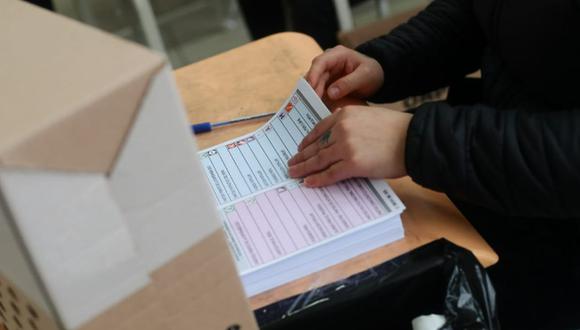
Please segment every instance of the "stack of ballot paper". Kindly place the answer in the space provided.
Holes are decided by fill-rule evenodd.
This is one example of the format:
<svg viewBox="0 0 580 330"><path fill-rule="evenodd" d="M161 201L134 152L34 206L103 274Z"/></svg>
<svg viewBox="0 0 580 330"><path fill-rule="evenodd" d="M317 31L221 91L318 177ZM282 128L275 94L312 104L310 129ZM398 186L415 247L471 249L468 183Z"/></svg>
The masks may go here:
<svg viewBox="0 0 580 330"><path fill-rule="evenodd" d="M219 207L228 241L247 295L251 296L315 272L404 237L400 215L404 209L403 204L385 181L362 178L349 179L323 188L306 188L300 180L289 179L287 172L287 160L297 152L297 147L303 138L319 121L331 114L306 81L301 78L292 94L273 118L258 130L200 152L201 160Z"/></svg>

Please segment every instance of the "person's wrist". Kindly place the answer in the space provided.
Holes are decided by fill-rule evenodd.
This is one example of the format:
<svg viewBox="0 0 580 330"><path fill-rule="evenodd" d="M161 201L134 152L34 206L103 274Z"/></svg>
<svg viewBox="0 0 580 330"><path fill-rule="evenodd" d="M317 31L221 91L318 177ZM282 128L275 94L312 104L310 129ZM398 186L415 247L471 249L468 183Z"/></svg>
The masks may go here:
<svg viewBox="0 0 580 330"><path fill-rule="evenodd" d="M398 151L399 155L397 156L399 169L401 176L405 176L409 174L406 167L406 143L408 131L413 115L408 113L401 113L402 117L399 145Z"/></svg>
<svg viewBox="0 0 580 330"><path fill-rule="evenodd" d="M406 153L406 147L407 133L413 116L409 113L401 112L389 109L387 114L391 117L389 125L386 134L388 139L393 139L390 154L392 158L390 164L391 168L388 171L388 177L395 178L406 176L408 174L405 161Z"/></svg>
<svg viewBox="0 0 580 330"><path fill-rule="evenodd" d="M368 91L364 97L371 97L377 93L382 87L384 83L384 72L382 67L379 62L375 59L369 57L369 72L371 76L370 79L371 83Z"/></svg>

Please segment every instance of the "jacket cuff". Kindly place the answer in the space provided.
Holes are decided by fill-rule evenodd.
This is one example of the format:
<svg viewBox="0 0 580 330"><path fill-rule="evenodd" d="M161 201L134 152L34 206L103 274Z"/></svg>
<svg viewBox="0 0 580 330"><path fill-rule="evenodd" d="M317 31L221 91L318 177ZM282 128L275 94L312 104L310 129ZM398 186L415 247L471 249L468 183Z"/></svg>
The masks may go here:
<svg viewBox="0 0 580 330"><path fill-rule="evenodd" d="M424 105L409 111L414 113L408 128L405 145L405 165L408 175L417 183L422 184L422 177L423 177L421 161L421 154L423 139L425 131L426 119L429 109Z"/></svg>

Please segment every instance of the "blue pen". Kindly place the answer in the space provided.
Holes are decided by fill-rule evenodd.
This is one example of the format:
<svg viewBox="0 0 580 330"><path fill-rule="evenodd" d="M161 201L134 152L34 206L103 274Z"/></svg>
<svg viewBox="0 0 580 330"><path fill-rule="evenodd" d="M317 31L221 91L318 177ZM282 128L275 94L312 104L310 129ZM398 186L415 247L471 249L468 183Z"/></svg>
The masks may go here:
<svg viewBox="0 0 580 330"><path fill-rule="evenodd" d="M214 128L218 127L225 126L236 123L241 122L269 117L273 116L277 112L270 112L266 113L261 113L261 114L245 116L230 120L217 122L214 123L208 122L199 123L191 125L192 130L194 134L197 134L211 131Z"/></svg>

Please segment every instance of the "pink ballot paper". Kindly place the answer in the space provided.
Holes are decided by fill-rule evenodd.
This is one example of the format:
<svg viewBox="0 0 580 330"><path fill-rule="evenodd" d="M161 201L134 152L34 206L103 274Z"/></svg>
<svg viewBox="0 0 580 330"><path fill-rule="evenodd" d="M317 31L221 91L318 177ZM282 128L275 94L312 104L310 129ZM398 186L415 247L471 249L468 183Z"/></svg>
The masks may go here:
<svg viewBox="0 0 580 330"><path fill-rule="evenodd" d="M289 179L287 172L287 162L297 151L297 146L306 134L323 118L331 114L305 80L300 79L294 91L278 112L262 127L254 132L201 151L199 155L222 216L224 228L247 295L251 296L315 272L401 238L405 235L399 215L404 211L404 206L385 180L372 180L364 178L349 179L323 188L305 188L300 180Z"/></svg>

